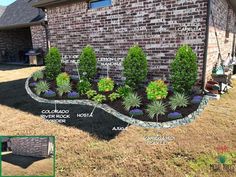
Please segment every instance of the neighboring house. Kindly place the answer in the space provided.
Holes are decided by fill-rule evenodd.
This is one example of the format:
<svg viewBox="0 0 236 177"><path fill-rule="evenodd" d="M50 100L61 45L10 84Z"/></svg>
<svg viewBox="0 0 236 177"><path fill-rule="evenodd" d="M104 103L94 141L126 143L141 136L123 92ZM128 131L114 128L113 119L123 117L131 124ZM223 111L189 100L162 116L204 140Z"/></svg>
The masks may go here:
<svg viewBox="0 0 236 177"><path fill-rule="evenodd" d="M170 68L170 64L176 53L177 48L184 44L189 44L198 55L199 77L202 81L210 78L213 67L217 61L219 51L217 47L217 43L212 19L211 10L214 17L216 30L218 35L221 51L222 58L225 59L229 56L235 55L235 44L236 0L160 0L156 1L150 0L98 0L94 1L82 0L40 0L33 6L47 10L48 27L50 32L50 42L51 46L58 47L65 58L73 60L73 55L78 55L83 47L88 44L92 45L95 49L99 61L111 61L114 63L119 62L124 59L129 48L134 44L138 44L143 48L147 55L149 66L149 79L155 79L164 77L169 78ZM114 65L110 67L111 77L118 80L121 78L121 66ZM100 65L101 73L106 74L107 67ZM67 70L72 70L72 64L67 63Z"/></svg>
<svg viewBox="0 0 236 177"><path fill-rule="evenodd" d="M45 16L44 12L40 9L32 7L32 3L36 2L36 0L16 0L15 2L6 7L5 11L0 17L0 62L12 62L23 63L27 61L26 53L31 49L37 49L41 48L42 50L46 51L47 47L46 34L44 18Z"/></svg>
<svg viewBox="0 0 236 177"><path fill-rule="evenodd" d="M0 18L1 16L4 12L5 10L5 6L0 6Z"/></svg>
<svg viewBox="0 0 236 177"><path fill-rule="evenodd" d="M49 137L27 137L17 137L15 138L11 138L11 145L12 153L16 155L28 156L37 157L49 157L52 153L53 155L53 139Z"/></svg>

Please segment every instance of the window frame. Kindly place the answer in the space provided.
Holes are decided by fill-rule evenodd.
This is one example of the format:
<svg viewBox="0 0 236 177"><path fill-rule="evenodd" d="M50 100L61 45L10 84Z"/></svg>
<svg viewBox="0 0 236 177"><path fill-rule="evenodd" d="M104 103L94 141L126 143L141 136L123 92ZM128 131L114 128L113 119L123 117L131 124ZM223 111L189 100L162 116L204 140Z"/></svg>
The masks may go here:
<svg viewBox="0 0 236 177"><path fill-rule="evenodd" d="M90 0L88 4L88 9L97 9L107 7L112 6L112 0ZM104 3L108 3L110 4L106 4L95 7L91 7L93 6L90 4L95 3L100 1L104 1Z"/></svg>

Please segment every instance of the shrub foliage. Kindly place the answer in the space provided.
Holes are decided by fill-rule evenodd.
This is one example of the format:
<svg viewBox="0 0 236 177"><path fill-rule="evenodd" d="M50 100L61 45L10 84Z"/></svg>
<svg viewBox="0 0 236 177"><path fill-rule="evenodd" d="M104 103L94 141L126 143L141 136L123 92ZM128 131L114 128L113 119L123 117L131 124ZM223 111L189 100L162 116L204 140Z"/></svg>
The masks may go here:
<svg viewBox="0 0 236 177"><path fill-rule="evenodd" d="M79 65L79 71L81 79L84 79L91 80L95 77L97 70L97 66L96 55L93 48L91 46L87 45L82 51L81 55L80 55L78 63Z"/></svg>
<svg viewBox="0 0 236 177"><path fill-rule="evenodd" d="M171 64L171 82L173 86L175 92L184 93L189 93L196 82L197 80L197 68L198 70L197 63L197 57L196 55L190 46L186 45L182 45L178 50L175 58Z"/></svg>
<svg viewBox="0 0 236 177"><path fill-rule="evenodd" d="M61 71L61 55L58 49L56 48L51 48L48 53L45 59L45 63L46 67L45 66L46 77L49 79L55 79Z"/></svg>
<svg viewBox="0 0 236 177"><path fill-rule="evenodd" d="M147 66L147 61L146 56L142 49L139 46L135 45L129 49L128 54L125 58L123 62L123 65L124 69L123 74L126 78L126 84L134 88L137 87L138 87L139 84L147 79L147 75L148 71Z"/></svg>
<svg viewBox="0 0 236 177"><path fill-rule="evenodd" d="M99 80L98 85L98 90L101 92L105 92L112 91L114 87L114 81L110 78L103 78Z"/></svg>
<svg viewBox="0 0 236 177"><path fill-rule="evenodd" d="M56 79L56 83L58 87L64 85L65 84L69 84L70 82L70 76L66 73L62 73L58 75Z"/></svg>
<svg viewBox="0 0 236 177"><path fill-rule="evenodd" d="M146 89L147 94L147 98L150 100L158 100L164 98L168 95L168 90L167 85L163 82L165 81L159 80L158 81L154 81L149 83L148 87Z"/></svg>

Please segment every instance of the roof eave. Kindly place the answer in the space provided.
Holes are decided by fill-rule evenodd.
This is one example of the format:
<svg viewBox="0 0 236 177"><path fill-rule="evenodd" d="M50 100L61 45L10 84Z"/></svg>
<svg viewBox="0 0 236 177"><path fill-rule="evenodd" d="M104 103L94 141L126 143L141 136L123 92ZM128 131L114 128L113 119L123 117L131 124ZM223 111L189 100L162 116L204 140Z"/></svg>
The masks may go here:
<svg viewBox="0 0 236 177"><path fill-rule="evenodd" d="M17 24L5 26L0 26L0 30L8 30L20 28L24 28L36 25L38 25L43 24L41 23L45 21L43 20L39 20L41 21L27 23L23 24Z"/></svg>
<svg viewBox="0 0 236 177"><path fill-rule="evenodd" d="M42 8L44 8L50 6L59 4L64 3L70 2L74 0L41 0L38 2L36 2L32 4L33 7Z"/></svg>

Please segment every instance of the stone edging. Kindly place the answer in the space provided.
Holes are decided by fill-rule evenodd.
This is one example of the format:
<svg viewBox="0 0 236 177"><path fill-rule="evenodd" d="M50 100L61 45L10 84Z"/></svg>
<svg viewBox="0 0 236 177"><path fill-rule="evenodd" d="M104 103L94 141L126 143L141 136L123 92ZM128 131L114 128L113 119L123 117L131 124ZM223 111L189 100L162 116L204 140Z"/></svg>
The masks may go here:
<svg viewBox="0 0 236 177"><path fill-rule="evenodd" d="M206 96L204 96L197 110L192 113L186 117L181 119L165 122L161 123L153 122L148 122L135 119L122 114L118 112L109 106L105 104L100 104L96 105L96 103L90 100L49 100L38 96L32 92L29 86L29 81L31 77L28 77L25 83L25 88L28 94L35 100L42 103L55 104L74 104L91 106L99 108L111 114L121 120L130 124L146 128L173 128L178 126L185 125L194 121L200 114L204 109L208 102L209 98Z"/></svg>

